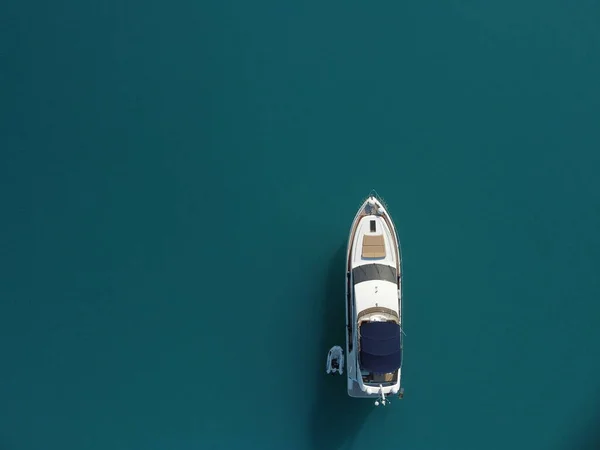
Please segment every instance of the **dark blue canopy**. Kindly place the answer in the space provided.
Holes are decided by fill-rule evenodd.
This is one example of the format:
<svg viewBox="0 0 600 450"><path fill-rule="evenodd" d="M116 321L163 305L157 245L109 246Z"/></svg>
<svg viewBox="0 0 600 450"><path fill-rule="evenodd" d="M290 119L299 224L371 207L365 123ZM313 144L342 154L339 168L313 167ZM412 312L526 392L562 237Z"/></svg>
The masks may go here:
<svg viewBox="0 0 600 450"><path fill-rule="evenodd" d="M362 324L360 328L360 364L362 369L376 373L392 373L400 367L401 359L401 332L399 324L392 322L368 322Z"/></svg>

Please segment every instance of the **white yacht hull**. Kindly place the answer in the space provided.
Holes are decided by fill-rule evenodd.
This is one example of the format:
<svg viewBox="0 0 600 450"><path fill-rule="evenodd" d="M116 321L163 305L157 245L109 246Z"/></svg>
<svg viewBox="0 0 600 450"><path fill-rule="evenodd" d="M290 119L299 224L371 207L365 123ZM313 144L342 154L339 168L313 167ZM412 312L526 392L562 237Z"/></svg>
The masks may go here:
<svg viewBox="0 0 600 450"><path fill-rule="evenodd" d="M346 358L347 392L350 397L362 398L383 399L390 395L403 396L401 385L402 345L402 328L402 263L400 246L395 226L382 200L372 193L360 207L353 221L350 231L347 250L346 267ZM365 352L366 344L364 340L366 327L361 326L370 322L378 322L377 327L386 327L380 322L387 322L397 337L399 349L394 348L389 351L394 352L386 362L374 357L367 363Z"/></svg>

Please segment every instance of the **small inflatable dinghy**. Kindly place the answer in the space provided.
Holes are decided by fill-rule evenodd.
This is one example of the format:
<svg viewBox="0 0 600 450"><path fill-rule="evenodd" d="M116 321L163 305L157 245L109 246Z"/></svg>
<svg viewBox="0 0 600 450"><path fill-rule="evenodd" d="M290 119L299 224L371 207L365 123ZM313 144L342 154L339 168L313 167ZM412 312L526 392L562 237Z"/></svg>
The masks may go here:
<svg viewBox="0 0 600 450"><path fill-rule="evenodd" d="M327 363L326 370L327 374L338 373L341 375L343 372L344 357L343 350L340 346L333 346L329 351L327 359Z"/></svg>

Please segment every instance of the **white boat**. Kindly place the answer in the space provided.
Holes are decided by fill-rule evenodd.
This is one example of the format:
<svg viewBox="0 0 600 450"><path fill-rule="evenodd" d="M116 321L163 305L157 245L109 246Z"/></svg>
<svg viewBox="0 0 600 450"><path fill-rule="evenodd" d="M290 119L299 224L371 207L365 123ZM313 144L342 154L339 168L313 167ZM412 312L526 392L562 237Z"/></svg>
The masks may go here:
<svg viewBox="0 0 600 450"><path fill-rule="evenodd" d="M396 395L403 397L401 382L403 336L402 325L402 263L400 246L395 226L385 206L376 193L372 192L360 207L353 221L350 231L347 251L346 268L346 340L347 392L350 397L375 399L375 405L386 405L389 401L389 396Z"/></svg>
<svg viewBox="0 0 600 450"><path fill-rule="evenodd" d="M326 371L327 374L338 373L343 375L344 356L342 347L336 345L329 350L327 358Z"/></svg>

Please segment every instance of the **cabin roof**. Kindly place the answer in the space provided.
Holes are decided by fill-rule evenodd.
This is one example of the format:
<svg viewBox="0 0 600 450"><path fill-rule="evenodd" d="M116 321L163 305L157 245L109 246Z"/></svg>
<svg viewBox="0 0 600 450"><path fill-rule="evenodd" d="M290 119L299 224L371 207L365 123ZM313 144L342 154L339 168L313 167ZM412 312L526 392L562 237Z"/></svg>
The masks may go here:
<svg viewBox="0 0 600 450"><path fill-rule="evenodd" d="M354 298L356 315L369 308L380 307L388 308L400 315L398 293L398 285L387 281L376 280L372 281L367 281L354 285Z"/></svg>
<svg viewBox="0 0 600 450"><path fill-rule="evenodd" d="M401 367L401 331L399 323L391 322L364 322L360 327L360 363L361 369L380 374L393 372Z"/></svg>

